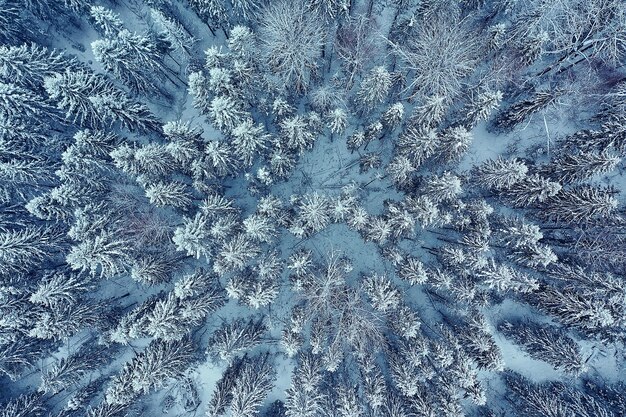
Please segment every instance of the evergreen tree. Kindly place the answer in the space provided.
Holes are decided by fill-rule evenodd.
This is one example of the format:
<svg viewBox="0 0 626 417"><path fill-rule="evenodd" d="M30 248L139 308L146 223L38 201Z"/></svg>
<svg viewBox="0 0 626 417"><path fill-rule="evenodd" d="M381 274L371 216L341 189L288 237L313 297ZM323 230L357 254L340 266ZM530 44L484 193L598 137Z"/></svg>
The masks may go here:
<svg viewBox="0 0 626 417"><path fill-rule="evenodd" d="M205 215L201 213L197 213L193 218L183 217L183 225L178 227L174 232L172 239L178 251L184 251L189 256L193 256L199 259L202 256L210 257L213 253L213 249L210 241L209 228L209 218Z"/></svg>
<svg viewBox="0 0 626 417"><path fill-rule="evenodd" d="M30 227L17 230L12 230L0 231L0 275L9 275L13 273L27 271L35 265L45 259L57 248L60 241L60 236L54 229L38 227Z"/></svg>
<svg viewBox="0 0 626 417"><path fill-rule="evenodd" d="M155 76L161 76L163 72L163 66L160 53L156 44L147 37L122 29L117 33L116 37L101 39L92 42L91 46L95 59L102 64L103 68L118 78L134 91L144 94L153 91L159 91L153 80Z"/></svg>
<svg viewBox="0 0 626 417"><path fill-rule="evenodd" d="M114 237L111 233L103 232L79 243L73 247L66 257L67 262L73 270L84 272L88 272L93 276L99 275L105 278L111 278L125 270L128 260L128 242Z"/></svg>
<svg viewBox="0 0 626 417"><path fill-rule="evenodd" d="M105 36L112 37L118 34L123 28L123 23L119 17L119 15L113 12L113 11L102 6L92 6L90 9L90 14L93 21Z"/></svg>
<svg viewBox="0 0 626 417"><path fill-rule="evenodd" d="M554 221L560 222L575 223L596 221L609 218L614 215L618 206L618 202L613 195L616 191L612 188L604 188L589 186L581 186L581 187L563 190L556 194L547 201L545 210L541 212L541 216Z"/></svg>
<svg viewBox="0 0 626 417"><path fill-rule="evenodd" d="M186 54L190 54L192 48L195 42L195 40L184 27L176 18L167 16L166 14L159 10L152 8L150 10L150 17L158 29L158 33L169 43Z"/></svg>
<svg viewBox="0 0 626 417"><path fill-rule="evenodd" d="M513 183L504 190L503 194L515 207L526 207L535 205L539 203L544 203L556 195L561 191L562 187L560 183L551 181L538 174L533 174Z"/></svg>
<svg viewBox="0 0 626 417"><path fill-rule="evenodd" d="M245 358L231 392L232 398L230 408L230 414L234 417L252 417L256 416L265 399L273 387L273 381L276 377L276 373L268 353L251 358Z"/></svg>
<svg viewBox="0 0 626 417"><path fill-rule="evenodd" d="M158 131L159 127L158 120L150 111L146 105L132 100L124 94L118 91L89 97L95 111L103 120L111 125L119 123L121 127L132 132L138 131L142 132L151 131Z"/></svg>
<svg viewBox="0 0 626 417"><path fill-rule="evenodd" d="M103 121L104 114L99 114L90 98L114 91L115 89L111 82L101 75L82 70L77 71L67 70L65 72L52 75L44 79L44 86L49 97L53 100L57 102L57 108L66 112L65 116L67 120L90 126L99 126Z"/></svg>
<svg viewBox="0 0 626 417"><path fill-rule="evenodd" d="M442 153L442 158L448 162L459 161L468 150L472 140L472 135L464 126L459 126L447 129L441 134L440 141L440 150Z"/></svg>
<svg viewBox="0 0 626 417"><path fill-rule="evenodd" d="M425 196L435 203L454 201L462 192L461 183L460 178L449 172L444 172L441 177L431 177L427 179L424 188Z"/></svg>
<svg viewBox="0 0 626 417"><path fill-rule="evenodd" d="M150 202L158 207L170 206L184 210L186 210L192 203L191 197L186 185L183 183L173 181L171 182L159 182L145 186L145 192Z"/></svg>
<svg viewBox="0 0 626 417"><path fill-rule="evenodd" d="M378 66L371 69L362 81L357 96L358 102L366 109L372 109L377 105L383 103L387 96L391 87L392 81L390 73L383 66Z"/></svg>
<svg viewBox="0 0 626 417"><path fill-rule="evenodd" d="M54 108L50 106L39 95L32 91L13 84L8 84L0 81L0 117L10 120L22 117L28 119L34 118L49 117L54 116Z"/></svg>
<svg viewBox="0 0 626 417"><path fill-rule="evenodd" d="M546 361L555 367L569 374L577 375L585 370L585 366L583 360L579 347L576 342L572 339L562 330L550 325L540 325L536 323L526 322L505 322L498 326L498 330L519 345L532 356L537 359Z"/></svg>
<svg viewBox="0 0 626 417"><path fill-rule="evenodd" d="M68 274L58 271L49 274L39 282L38 286L34 292L30 295L29 300L31 303L43 305L50 308L56 305L63 304L73 304L77 303L82 293L92 290L93 288L89 278L82 277L77 274Z"/></svg>
<svg viewBox="0 0 626 417"><path fill-rule="evenodd" d="M514 104L508 109L500 113L495 119L494 124L497 128L504 130L510 130L533 114L544 109L555 102L562 93L562 91L557 90L553 91L547 90L541 90L533 93L531 97Z"/></svg>
<svg viewBox="0 0 626 417"><path fill-rule="evenodd" d="M479 185L489 189L493 189L497 190L508 189L525 178L528 172L528 167L521 161L514 158L509 160L499 159L488 160L475 169L475 180Z"/></svg>
<svg viewBox="0 0 626 417"><path fill-rule="evenodd" d="M42 80L57 73L62 73L66 68L76 66L75 60L56 50L52 50L33 43L16 46L12 46L4 45L0 46L0 78L22 86L33 86L40 85Z"/></svg>
<svg viewBox="0 0 626 417"><path fill-rule="evenodd" d="M363 284L364 291L371 301L373 307L377 310L383 312L394 311L399 306L401 294L397 288L393 284L390 279L385 276L374 273L368 276L364 277Z"/></svg>
<svg viewBox="0 0 626 417"><path fill-rule="evenodd" d="M555 177L557 181L565 184L573 182L581 182L595 176L607 173L613 170L620 163L621 158L606 151L599 152L582 152L578 154L567 154L557 158L545 170L547 174Z"/></svg>
<svg viewBox="0 0 626 417"><path fill-rule="evenodd" d="M31 394L23 394L3 404L0 408L0 417L38 417L43 415L45 411L39 395L33 393Z"/></svg>
<svg viewBox="0 0 626 417"><path fill-rule="evenodd" d="M223 360L229 361L236 355L242 352L257 346L261 342L264 335L268 330L262 319L255 320L255 319L246 320L242 319L237 319L229 323L225 322L215 331L209 342L208 352Z"/></svg>
<svg viewBox="0 0 626 417"><path fill-rule="evenodd" d="M185 371L194 360L194 347L190 339L183 339L179 341L170 341L154 340L143 351L139 353L129 362L125 364L119 374L114 377L107 389L105 397L107 402L111 404L129 404L138 395L147 393L166 384L169 380L181 378Z"/></svg>
<svg viewBox="0 0 626 417"><path fill-rule="evenodd" d="M231 134L235 128L245 122L245 114L236 101L232 98L228 96L215 96L211 102L208 110L211 122L219 130L226 134Z"/></svg>
<svg viewBox="0 0 626 417"><path fill-rule="evenodd" d="M465 124L471 127L482 121L486 121L494 110L498 108L503 98L503 94L499 91L486 90L477 95L468 105L466 109L467 115L465 119Z"/></svg>
<svg viewBox="0 0 626 417"><path fill-rule="evenodd" d="M242 160L245 165L251 165L256 155L260 154L263 150L267 149L267 145L270 137L263 129L262 127L253 123L252 120L248 119L232 130L233 142L232 142L236 152Z"/></svg>

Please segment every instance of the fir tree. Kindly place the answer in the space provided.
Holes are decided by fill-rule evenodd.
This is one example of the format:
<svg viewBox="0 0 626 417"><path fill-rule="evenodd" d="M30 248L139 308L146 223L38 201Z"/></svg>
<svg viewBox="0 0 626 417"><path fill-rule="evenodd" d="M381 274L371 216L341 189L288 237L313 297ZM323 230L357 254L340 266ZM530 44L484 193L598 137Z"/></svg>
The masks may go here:
<svg viewBox="0 0 626 417"><path fill-rule="evenodd" d="M371 69L362 81L357 96L358 102L366 109L370 109L381 103L386 99L392 84L391 76L387 70L382 66L378 66Z"/></svg>
<svg viewBox="0 0 626 417"><path fill-rule="evenodd" d="M560 191L547 201L547 209L541 213L541 216L553 221L573 223L588 222L600 220L609 218L615 214L618 204L617 200L613 197L614 189L588 186L584 186Z"/></svg>
<svg viewBox="0 0 626 417"><path fill-rule="evenodd" d="M92 6L90 9L90 14L93 21L105 36L112 37L118 34L123 28L123 23L119 17L119 15L113 12L113 11L102 6Z"/></svg>
<svg viewBox="0 0 626 417"><path fill-rule="evenodd" d="M99 114L90 98L96 96L110 92L115 91L115 88L110 81L101 75L92 73L83 70L75 71L67 70L63 73L55 74L44 79L44 86L49 97L53 100L57 102L57 108L66 111L65 115L66 119L82 124L86 124L90 126L99 126L103 121L103 114Z"/></svg>
<svg viewBox="0 0 626 417"><path fill-rule="evenodd" d="M256 416L265 399L273 387L273 381L276 377L276 373L268 353L251 358L245 358L231 392L232 398L230 408L230 414L234 417L252 417Z"/></svg>
<svg viewBox="0 0 626 417"><path fill-rule="evenodd" d="M468 150L472 140L472 135L464 126L459 126L447 129L441 134L440 141L440 149L442 153L442 158L448 162L459 161Z"/></svg>
<svg viewBox="0 0 626 417"><path fill-rule="evenodd" d="M223 323L214 333L209 342L209 353L214 354L222 360L228 361L241 352L252 348L260 343L264 334L267 332L267 328L262 319L255 320L255 319L246 320L242 319L237 319L229 323Z"/></svg>
<svg viewBox="0 0 626 417"><path fill-rule="evenodd" d="M569 337L561 330L553 326L547 325L542 326L536 323L526 322L505 322L498 326L498 329L507 337L511 339L535 358L546 361L555 367L569 374L577 375L585 370L585 366L583 360L579 347L574 340Z"/></svg>
<svg viewBox="0 0 626 417"><path fill-rule="evenodd" d="M146 186L145 191L146 195L152 204L154 204L158 207L170 206L184 210L185 210L191 205L192 201L191 197L186 185L179 182L174 181L170 182L159 182Z"/></svg>
<svg viewBox="0 0 626 417"><path fill-rule="evenodd" d="M124 240L119 240L109 233L103 232L98 235L89 238L73 247L66 257L66 260L73 270L90 273L93 276L99 275L106 278L110 278L124 271L126 267L128 259L128 242Z"/></svg>
<svg viewBox="0 0 626 417"><path fill-rule="evenodd" d="M37 288L29 297L29 301L36 304L40 304L50 308L56 305L63 304L73 304L77 303L80 297L81 293L87 292L93 288L89 278L82 277L77 274L65 274L59 271L48 274L45 278L41 280Z"/></svg>
<svg viewBox="0 0 626 417"><path fill-rule="evenodd" d="M621 158L606 151L601 152L584 152L577 154L567 154L557 158L549 167L546 167L546 173L555 177L557 181L565 184L573 182L581 182L595 176L607 173L613 170L620 163Z"/></svg>
<svg viewBox="0 0 626 417"><path fill-rule="evenodd" d="M122 29L117 33L116 37L101 39L92 42L91 46L95 59L102 64L105 70L118 78L136 92L143 93L158 90L152 77L161 75L163 70L161 58L157 45L147 37Z"/></svg>

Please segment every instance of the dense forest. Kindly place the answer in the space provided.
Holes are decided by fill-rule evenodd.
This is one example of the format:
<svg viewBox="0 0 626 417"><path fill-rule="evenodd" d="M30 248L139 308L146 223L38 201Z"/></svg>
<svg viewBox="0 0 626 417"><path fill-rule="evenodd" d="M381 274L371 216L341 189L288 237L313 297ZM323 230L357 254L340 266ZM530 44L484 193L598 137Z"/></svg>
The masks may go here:
<svg viewBox="0 0 626 417"><path fill-rule="evenodd" d="M129 417L133 416L282 417L617 417L626 415L626 74L626 3L622 0L0 0L0 417Z"/></svg>

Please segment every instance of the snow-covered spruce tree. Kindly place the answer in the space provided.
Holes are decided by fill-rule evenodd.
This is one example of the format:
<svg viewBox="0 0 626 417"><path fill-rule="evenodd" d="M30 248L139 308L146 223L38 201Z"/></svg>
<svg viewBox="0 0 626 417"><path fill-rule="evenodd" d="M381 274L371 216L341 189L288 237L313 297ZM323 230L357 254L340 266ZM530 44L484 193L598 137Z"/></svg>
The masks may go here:
<svg viewBox="0 0 626 417"><path fill-rule="evenodd" d="M558 98L563 92L559 90L540 90L533 93L531 97L514 104L509 108L497 115L494 121L494 126L499 129L504 131L513 129L517 125L533 114L542 110L555 103Z"/></svg>
<svg viewBox="0 0 626 417"><path fill-rule="evenodd" d="M371 69L365 76L361 82L359 89L356 96L357 103L362 106L365 110L369 110L384 102L387 97L391 87L392 83L391 75L384 66L378 66Z"/></svg>
<svg viewBox="0 0 626 417"><path fill-rule="evenodd" d="M222 360L229 361L235 356L242 352L252 348L260 344L264 335L268 330L262 318L258 319L252 318L248 320L242 319L236 319L230 322L224 322L213 334L209 342L208 349L208 353Z"/></svg>
<svg viewBox="0 0 626 417"><path fill-rule="evenodd" d="M372 241L376 243L381 246L385 245L392 236L392 227L389 221L381 216L370 216L369 219L370 224L366 226L362 232L363 236L366 241Z"/></svg>
<svg viewBox="0 0 626 417"><path fill-rule="evenodd" d="M159 123L157 119L145 104L134 101L120 90L110 93L106 92L99 95L89 97L96 113L106 122L111 126L117 123L123 128L131 132L138 132L159 131Z"/></svg>
<svg viewBox="0 0 626 417"><path fill-rule="evenodd" d="M427 272L422 262L418 259L414 257L408 257L398 265L397 269L397 273L400 278L406 281L411 285L420 285L425 283L428 279Z"/></svg>
<svg viewBox="0 0 626 417"><path fill-rule="evenodd" d="M178 251L183 251L189 256L193 256L199 259L202 255L208 258L212 256L214 249L214 244L212 244L209 231L210 225L210 221L207 216L199 212L193 218L183 217L183 225L178 227L174 232L172 239Z"/></svg>
<svg viewBox="0 0 626 417"><path fill-rule="evenodd" d="M572 154L568 153L558 157L547 166L544 170L546 174L554 177L559 183L566 184L576 182L581 182L599 175L605 174L615 169L622 159L606 150L601 152L583 152L576 154Z"/></svg>
<svg viewBox="0 0 626 417"><path fill-rule="evenodd" d="M337 134L341 135L346 129L348 125L348 114L344 109L340 108L334 108L328 112L326 117L329 128L332 134Z"/></svg>
<svg viewBox="0 0 626 417"><path fill-rule="evenodd" d="M552 181L538 174L533 174L525 177L520 180L515 182L504 188L502 192L506 199L512 203L516 207L526 207L536 205L540 203L544 203L556 195L561 191L562 187L560 183Z"/></svg>
<svg viewBox="0 0 626 417"><path fill-rule="evenodd" d="M497 327L499 331L519 345L534 358L548 362L556 368L561 370L569 374L577 375L586 370L578 344L562 330L550 325L540 325L536 323L528 322L504 322Z"/></svg>
<svg viewBox="0 0 626 417"><path fill-rule="evenodd" d="M77 382L85 375L98 368L102 359L95 355L80 351L65 358L63 358L48 366L41 374L41 382L38 391L45 394L46 393L55 394L63 390L70 388L72 384Z"/></svg>
<svg viewBox="0 0 626 417"><path fill-rule="evenodd" d="M242 270L246 265L260 254L260 246L245 233L238 233L229 239L224 241L224 243L218 247L216 251L213 265L213 269L218 275L222 276L229 272Z"/></svg>
<svg viewBox="0 0 626 417"><path fill-rule="evenodd" d="M390 161L386 168L387 173L395 185L401 186L405 184L410 181L412 175L416 170L413 164L409 158L403 155L397 155Z"/></svg>
<svg viewBox="0 0 626 417"><path fill-rule="evenodd" d="M307 90L318 71L320 54L325 41L324 25L320 25L316 14L307 10L303 0L289 1L282 0L266 6L261 11L259 21L259 37L262 56L271 69L289 89L299 92L303 92Z"/></svg>
<svg viewBox="0 0 626 417"><path fill-rule="evenodd" d="M505 265L498 265L492 260L487 266L478 273L478 277L481 278L483 284L496 291L502 293L509 291L521 293L530 293L539 289L539 285L535 279L517 270Z"/></svg>
<svg viewBox="0 0 626 417"><path fill-rule="evenodd" d="M43 261L55 251L61 242L59 232L51 228L37 227L28 227L19 229L0 229L0 275L7 276L17 272L25 272L34 266Z"/></svg>
<svg viewBox="0 0 626 417"><path fill-rule="evenodd" d="M23 117L27 119L36 118L49 117L53 116L55 109L51 106L37 93L29 89L18 86L19 85L5 83L0 80L0 117L5 118L9 120Z"/></svg>
<svg viewBox="0 0 626 417"><path fill-rule="evenodd" d="M131 403L138 395L145 394L156 388L160 388L171 380L180 378L193 361L195 349L190 339L183 339L179 341L170 341L154 340L141 352L123 366L121 371L113 377L105 393L105 398L108 403L126 405Z"/></svg>
<svg viewBox="0 0 626 417"><path fill-rule="evenodd" d="M236 100L228 96L223 95L221 96L215 96L211 101L208 110L208 114L211 122L217 129L226 134L230 134L236 127L244 123L246 115Z"/></svg>
<svg viewBox="0 0 626 417"><path fill-rule="evenodd" d="M286 390L285 408L287 417L307 417L317 415L323 411L323 404L325 397L320 388L321 381L322 377L321 372L321 367L318 359L312 355L304 353L299 356L298 365L292 376L291 386Z"/></svg>
<svg viewBox="0 0 626 417"><path fill-rule="evenodd" d="M74 273L66 274L60 271L48 273L40 282L29 298L30 303L43 305L49 307L60 304L75 304L80 298L82 293L88 292L94 288L89 277L82 276Z"/></svg>
<svg viewBox="0 0 626 417"><path fill-rule="evenodd" d="M148 37L123 29L113 38L106 38L93 41L91 46L95 59L103 66L105 70L121 80L125 84L137 93L146 94L150 92L159 91L159 89L154 81L154 77L162 77L164 71L160 52L156 44Z"/></svg>
<svg viewBox="0 0 626 417"><path fill-rule="evenodd" d="M433 128L438 126L443 120L448 108L448 104L446 100L446 97L438 95L434 95L424 98L419 105L415 106L410 119L412 123L421 126L428 128Z"/></svg>
<svg viewBox="0 0 626 417"><path fill-rule="evenodd" d="M304 151L312 149L316 136L310 128L308 121L304 116L296 115L292 117L286 118L280 122L280 129L281 137L284 141L288 149L289 149L300 154L304 153Z"/></svg>
<svg viewBox="0 0 626 417"><path fill-rule="evenodd" d="M371 410L381 411L388 389L388 388L385 378L381 371L379 366L370 352L358 358L359 369L363 387L365 401Z"/></svg>
<svg viewBox="0 0 626 417"><path fill-rule="evenodd" d="M114 236L109 232L102 232L83 241L74 246L66 256L66 260L72 269L83 272L87 272L93 276L98 275L105 278L110 278L122 272L126 269L129 257L129 242Z"/></svg>
<svg viewBox="0 0 626 417"><path fill-rule="evenodd" d="M104 114L99 114L94 104L89 98L116 91L116 89L111 82L102 75L82 70L75 71L71 70L66 70L65 72L56 74L49 76L44 79L44 86L49 97L57 103L57 108L65 111L65 118L77 124L97 127L103 123Z"/></svg>
<svg viewBox="0 0 626 417"><path fill-rule="evenodd" d="M364 291L367 295L375 309L382 312L394 311L398 306L400 302L401 294L397 287L393 284L389 278L383 275L373 273L363 278L362 287Z"/></svg>
<svg viewBox="0 0 626 417"><path fill-rule="evenodd" d="M378 153L372 152L365 154L359 158L359 167L361 173L365 173L371 170L380 168L382 164L382 158Z"/></svg>
<svg viewBox="0 0 626 417"><path fill-rule="evenodd" d="M169 43L179 50L186 54L190 54L196 40L188 32L182 24L173 16L168 16L160 10L152 8L150 10L150 16L152 20L157 28L157 32Z"/></svg>
<svg viewBox="0 0 626 417"><path fill-rule="evenodd" d="M39 311L28 334L31 337L44 340L52 340L57 341L68 338L76 334L83 329L95 326L102 320L103 305L89 302L83 302L75 305L67 305L57 304L50 308Z"/></svg>
<svg viewBox="0 0 626 417"><path fill-rule="evenodd" d="M233 174L239 166L239 160L232 146L224 141L216 140L210 140L205 147L205 152L207 160L214 172L217 176L224 177Z"/></svg>
<svg viewBox="0 0 626 417"><path fill-rule="evenodd" d="M560 191L546 201L546 209L541 211L540 216L555 222L577 223L598 221L612 217L616 213L618 206L618 201L614 196L617 191L613 188L596 187L587 185Z"/></svg>
<svg viewBox="0 0 626 417"><path fill-rule="evenodd" d="M269 393L273 387L273 383L276 378L276 372L272 361L268 353L252 357L246 357L239 371L239 373L231 391L230 414L233 417L253 417L258 415L258 411Z"/></svg>
<svg viewBox="0 0 626 417"><path fill-rule="evenodd" d="M497 190L506 189L523 180L526 176L528 172L528 168L524 162L515 158L507 160L500 158L486 161L474 169L473 175L473 180L479 185L488 189L493 189Z"/></svg>
<svg viewBox="0 0 626 417"><path fill-rule="evenodd" d="M160 207L171 206L185 211L192 203L191 195L186 184L175 181L171 182L158 182L146 185L145 190L146 197L149 199L150 203Z"/></svg>
<svg viewBox="0 0 626 417"><path fill-rule="evenodd" d="M118 34L124 27L123 23L118 15L111 10L102 6L92 6L90 9L90 16L99 31L106 37L112 37Z"/></svg>
<svg viewBox="0 0 626 417"><path fill-rule="evenodd" d="M139 283L146 285L155 285L170 281L172 271L178 267L178 260L169 257L160 252L156 252L152 253L148 251L135 256L131 262L130 273L132 279Z"/></svg>
<svg viewBox="0 0 626 417"><path fill-rule="evenodd" d="M270 136L260 125L256 124L251 120L247 119L233 129L232 130L233 139L232 143L236 153L245 165L250 166L257 155L258 155L267 148Z"/></svg>
<svg viewBox="0 0 626 417"><path fill-rule="evenodd" d="M461 179L450 172L446 171L439 177L436 176L430 177L426 180L423 188L424 194L428 198L435 203L454 201L462 192Z"/></svg>
<svg viewBox="0 0 626 417"><path fill-rule="evenodd" d="M486 121L489 117L500 105L503 98L503 94L499 90L497 91L486 90L477 95L466 105L466 115L463 123L470 128L476 126L479 122Z"/></svg>
<svg viewBox="0 0 626 417"><path fill-rule="evenodd" d="M41 416L45 413L45 409L39 395L35 393L28 394L22 394L1 405L0 408L0 417L37 417Z"/></svg>
<svg viewBox="0 0 626 417"><path fill-rule="evenodd" d="M385 126L390 129L393 129L400 125L404 117L405 111L404 105L400 102L396 102L388 107L382 115L382 119Z"/></svg>
<svg viewBox="0 0 626 417"><path fill-rule="evenodd" d="M608 336L617 324L615 314L611 309L610 300L600 299L596 299L584 296L572 289L560 289L549 286L542 286L532 297L528 297L529 301L540 309L555 317L562 323L575 328L584 333L595 335Z"/></svg>
<svg viewBox="0 0 626 417"><path fill-rule="evenodd" d="M298 228L302 228L304 235L309 235L318 232L322 230L331 223L331 206L330 201L327 196L315 192L311 194L306 194L300 198L296 208L296 224L291 228L295 231L294 227Z"/></svg>
<svg viewBox="0 0 626 417"><path fill-rule="evenodd" d="M416 219L404 204L391 202L387 204L385 216L387 222L392 229L392 235L394 239L412 236L415 230Z"/></svg>
<svg viewBox="0 0 626 417"><path fill-rule="evenodd" d="M276 227L274 223L270 218L255 214L244 219L243 223L245 234L257 242L266 243L271 243L276 235Z"/></svg>
<svg viewBox="0 0 626 417"><path fill-rule="evenodd" d="M399 153L409 158L413 163L415 167L419 167L428 158L434 155L440 144L440 138L434 129L420 126L418 127L411 126L402 133L398 139L397 146Z"/></svg>
<svg viewBox="0 0 626 417"><path fill-rule="evenodd" d="M75 59L63 54L63 52L41 46L35 43L23 44L18 46L0 45L0 77L2 79L21 86L40 86L43 79L56 73L61 73L68 68L74 68L77 64Z"/></svg>
<svg viewBox="0 0 626 417"><path fill-rule="evenodd" d="M449 128L442 132L439 141L439 152L441 152L441 158L448 162L457 162L463 157L468 150L473 138L471 133L464 126L456 126L458 127Z"/></svg>

